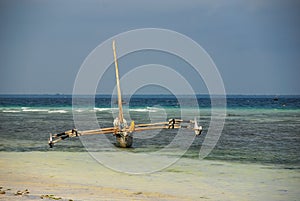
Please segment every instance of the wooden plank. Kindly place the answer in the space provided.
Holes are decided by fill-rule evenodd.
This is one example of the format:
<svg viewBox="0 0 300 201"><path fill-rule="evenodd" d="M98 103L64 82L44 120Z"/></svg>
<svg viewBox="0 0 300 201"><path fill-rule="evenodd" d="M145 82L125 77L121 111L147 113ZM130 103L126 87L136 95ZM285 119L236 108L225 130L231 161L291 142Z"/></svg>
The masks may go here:
<svg viewBox="0 0 300 201"><path fill-rule="evenodd" d="M172 129L174 128L169 128L169 126L152 126L150 127L143 127L135 128L135 132L145 131L150 130L167 129ZM176 125L175 124L174 129L178 129L182 127L180 125Z"/></svg>
<svg viewBox="0 0 300 201"><path fill-rule="evenodd" d="M79 134L82 135L86 135L101 134L111 134L115 132L116 130L117 129L113 128L109 130L100 130L86 131L80 131Z"/></svg>
<svg viewBox="0 0 300 201"><path fill-rule="evenodd" d="M155 123L141 124L137 124L136 127L145 127L149 126L162 125L169 125L169 122L165 121L167 122L159 122ZM175 119L175 124L179 124L184 121L180 119Z"/></svg>
<svg viewBox="0 0 300 201"><path fill-rule="evenodd" d="M135 128L140 127L155 126L156 125L169 125L169 123L167 122L159 122L155 123L150 123L142 124L138 124L134 127L137 127Z"/></svg>
<svg viewBox="0 0 300 201"><path fill-rule="evenodd" d="M80 131L81 132L91 132L104 131L115 129L114 127L109 127L105 128L101 128L92 130L88 130Z"/></svg>

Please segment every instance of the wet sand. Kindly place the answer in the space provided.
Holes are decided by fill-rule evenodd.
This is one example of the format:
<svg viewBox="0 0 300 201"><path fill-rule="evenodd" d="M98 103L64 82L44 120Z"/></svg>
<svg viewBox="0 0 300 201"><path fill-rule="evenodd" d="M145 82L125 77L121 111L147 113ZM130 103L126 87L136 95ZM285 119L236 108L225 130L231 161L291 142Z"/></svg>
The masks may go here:
<svg viewBox="0 0 300 201"><path fill-rule="evenodd" d="M180 159L178 162L164 170L152 174L132 175L113 171L96 162L87 152L0 152L0 185L5 194L0 194L0 200L43 200L52 200L62 198L59 200L173 200L246 200L299 200L300 194L300 173L299 169L285 169L277 166L265 165L232 163L217 161L202 160ZM14 195L18 191L25 192L26 188L30 193L22 195Z"/></svg>

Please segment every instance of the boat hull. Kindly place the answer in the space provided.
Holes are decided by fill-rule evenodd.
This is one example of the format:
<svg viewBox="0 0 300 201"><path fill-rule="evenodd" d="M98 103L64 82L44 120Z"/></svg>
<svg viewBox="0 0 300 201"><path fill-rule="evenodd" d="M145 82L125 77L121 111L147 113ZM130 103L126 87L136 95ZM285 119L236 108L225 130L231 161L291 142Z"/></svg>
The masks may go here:
<svg viewBox="0 0 300 201"><path fill-rule="evenodd" d="M128 148L132 146L133 141L133 137L129 135L123 136L125 135L117 134L116 137L116 146L123 148Z"/></svg>

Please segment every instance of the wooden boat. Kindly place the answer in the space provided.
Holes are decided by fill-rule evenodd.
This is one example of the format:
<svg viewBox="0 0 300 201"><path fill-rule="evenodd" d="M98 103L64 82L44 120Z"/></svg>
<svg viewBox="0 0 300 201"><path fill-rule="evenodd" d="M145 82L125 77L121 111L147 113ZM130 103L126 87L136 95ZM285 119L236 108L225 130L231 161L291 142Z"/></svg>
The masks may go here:
<svg viewBox="0 0 300 201"><path fill-rule="evenodd" d="M117 57L115 44L114 40L112 45L113 49L115 68L116 79L118 100L118 116L114 120L113 127L104 128L92 130L79 131L76 129L69 130L61 133L55 134L54 135L50 134L50 137L48 143L51 148L60 141L70 137L76 137L84 135L110 134L113 134L116 138L116 144L118 147L127 148L132 146L133 140L133 132L140 132L148 130L165 129L174 129L185 128L190 129L194 131L196 135L200 135L202 131L202 126L198 126L197 122L195 117L194 121L190 120L191 121L186 121L179 119L174 118L164 122L151 123L147 124L137 124L136 126L134 121L131 122L129 127L124 118L122 104L123 104L120 85L119 75L119 71Z"/></svg>

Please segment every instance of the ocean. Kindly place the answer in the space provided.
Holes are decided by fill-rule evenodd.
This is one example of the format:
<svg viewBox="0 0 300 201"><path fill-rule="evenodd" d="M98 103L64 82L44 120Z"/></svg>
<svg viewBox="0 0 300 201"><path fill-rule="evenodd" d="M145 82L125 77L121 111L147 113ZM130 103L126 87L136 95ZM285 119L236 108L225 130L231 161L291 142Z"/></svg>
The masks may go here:
<svg viewBox="0 0 300 201"><path fill-rule="evenodd" d="M245 163L274 164L287 168L300 168L300 96L277 96L278 100L271 96L227 96L227 104L225 122L220 138L212 152L205 159L212 160L231 161ZM47 144L50 133L57 133L74 128L72 108L72 96L68 95L0 95L0 133L1 137L0 146L0 152L24 152L39 151L46 152L50 151L67 152L85 152L86 150L78 138L67 139L57 144L51 149ZM204 129L202 134L195 139L183 157L199 160L199 152L209 126L211 115L211 102L209 96L203 95L197 96L198 107L188 105L190 97L182 97L186 104L182 108L175 96L169 95L136 95L125 101L124 109L136 123L146 123L156 118L180 118L180 111L191 111L199 108L201 114L197 121ZM169 144L175 135L173 130L162 130L155 135L151 135L151 130L133 135L138 137L134 140L133 148L127 150L131 152L150 152L158 150ZM95 107L90 109L95 111L100 127L111 127L114 116L117 110L116 105L111 108L116 102L109 95L98 95L95 99ZM114 143L114 137L109 135L110 143ZM165 116L161 117L161 110ZM144 135L149 137L139 137Z"/></svg>

